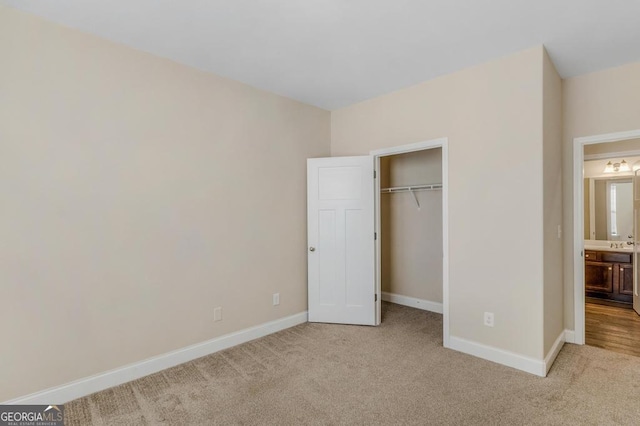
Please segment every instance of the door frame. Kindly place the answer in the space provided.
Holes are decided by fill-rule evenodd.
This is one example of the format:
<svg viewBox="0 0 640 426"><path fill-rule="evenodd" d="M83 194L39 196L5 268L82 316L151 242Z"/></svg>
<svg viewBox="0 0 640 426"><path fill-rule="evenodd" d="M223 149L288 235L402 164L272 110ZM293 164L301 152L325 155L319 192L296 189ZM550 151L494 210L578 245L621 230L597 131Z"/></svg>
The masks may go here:
<svg viewBox="0 0 640 426"><path fill-rule="evenodd" d="M574 281L573 285L574 291L574 344L585 345L585 293L584 278L585 274L584 267L584 197L583 183L584 173L584 146L602 143L609 143L640 138L640 129L629 131L581 137L573 138L573 215L574 219L573 228L573 275Z"/></svg>
<svg viewBox="0 0 640 426"><path fill-rule="evenodd" d="M450 339L449 328L449 236L448 225L449 221L448 208L449 190L448 175L448 138L445 137L416 143L370 151L370 155L374 156L374 166L377 176L374 180L375 189L374 200L376 234L381 237L376 239L375 249L376 253L376 293L378 297L376 304L376 321L378 326L381 321L381 238L382 240L380 213L380 157L395 155L437 148L442 148L442 207L443 229L443 257L442 261L443 275L443 346L448 348Z"/></svg>

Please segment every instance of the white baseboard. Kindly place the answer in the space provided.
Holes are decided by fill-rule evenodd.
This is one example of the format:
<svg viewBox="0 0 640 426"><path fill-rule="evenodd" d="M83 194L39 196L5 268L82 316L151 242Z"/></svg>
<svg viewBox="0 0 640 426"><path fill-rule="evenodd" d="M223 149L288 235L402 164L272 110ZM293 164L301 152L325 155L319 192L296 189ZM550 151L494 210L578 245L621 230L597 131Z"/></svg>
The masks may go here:
<svg viewBox="0 0 640 426"><path fill-rule="evenodd" d="M508 351L478 343L454 336L450 336L448 348L455 350L503 365L518 369L542 377L546 377L545 361L532 358Z"/></svg>
<svg viewBox="0 0 640 426"><path fill-rule="evenodd" d="M565 341L566 330L563 330L559 335L552 346L549 352L546 356L544 360L545 368L545 377L548 372L563 346Z"/></svg>
<svg viewBox="0 0 640 426"><path fill-rule="evenodd" d="M74 381L69 383L4 402L1 404L60 404L161 371L168 368L250 341L306 322L309 314L305 311L291 316L269 322L233 333L222 336L135 363L102 373Z"/></svg>
<svg viewBox="0 0 640 426"><path fill-rule="evenodd" d="M410 297L387 292L382 292L381 299L388 302L394 303L419 309L433 312L443 314L443 307L442 303Z"/></svg>
<svg viewBox="0 0 640 426"><path fill-rule="evenodd" d="M564 330L565 338L565 342L568 343L575 343L575 334L574 330L570 330L566 329Z"/></svg>

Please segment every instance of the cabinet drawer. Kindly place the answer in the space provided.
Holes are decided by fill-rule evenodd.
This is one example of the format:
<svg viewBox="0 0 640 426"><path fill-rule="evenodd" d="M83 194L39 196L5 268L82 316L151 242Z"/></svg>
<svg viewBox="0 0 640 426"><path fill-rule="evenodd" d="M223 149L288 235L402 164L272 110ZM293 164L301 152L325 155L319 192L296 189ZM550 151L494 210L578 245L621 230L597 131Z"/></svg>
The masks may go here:
<svg viewBox="0 0 640 426"><path fill-rule="evenodd" d="M600 261L605 262L627 263L631 263L632 261L631 257L631 253L605 252L600 252Z"/></svg>
<svg viewBox="0 0 640 426"><path fill-rule="evenodd" d="M585 250L585 259L591 261L596 261L598 260L596 251L593 251Z"/></svg>

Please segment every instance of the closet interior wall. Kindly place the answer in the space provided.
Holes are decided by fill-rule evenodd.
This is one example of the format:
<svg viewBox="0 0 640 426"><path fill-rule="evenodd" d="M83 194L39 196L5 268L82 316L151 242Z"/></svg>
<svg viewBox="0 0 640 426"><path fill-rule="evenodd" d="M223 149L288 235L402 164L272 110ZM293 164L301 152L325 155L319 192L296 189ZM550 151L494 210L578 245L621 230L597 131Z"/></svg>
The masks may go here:
<svg viewBox="0 0 640 426"><path fill-rule="evenodd" d="M420 207L419 209L411 192L383 193L380 198L381 239L381 284L383 292L440 303L442 303L442 238L443 234L442 209L442 190L421 190L415 192ZM380 158L380 180L381 188L442 183L442 148L436 148Z"/></svg>

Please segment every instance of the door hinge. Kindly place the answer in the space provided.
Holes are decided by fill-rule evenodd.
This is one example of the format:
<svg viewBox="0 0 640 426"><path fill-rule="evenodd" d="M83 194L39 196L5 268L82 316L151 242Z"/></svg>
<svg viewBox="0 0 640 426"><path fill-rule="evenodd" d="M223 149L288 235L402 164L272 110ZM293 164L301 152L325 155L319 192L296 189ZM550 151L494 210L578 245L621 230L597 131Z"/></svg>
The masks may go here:
<svg viewBox="0 0 640 426"><path fill-rule="evenodd" d="M376 303L378 299L378 295L376 293L374 296L374 300Z"/></svg>
<svg viewBox="0 0 640 426"><path fill-rule="evenodd" d="M377 240L377 232L374 232L374 240Z"/></svg>
<svg viewBox="0 0 640 426"><path fill-rule="evenodd" d="M376 170L373 171L374 179L377 177Z"/></svg>

